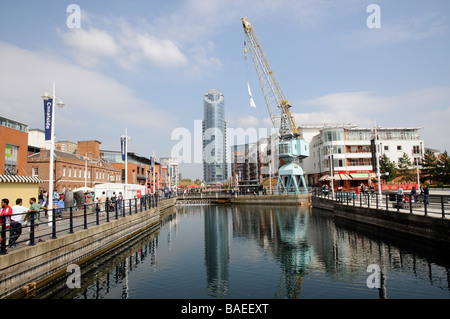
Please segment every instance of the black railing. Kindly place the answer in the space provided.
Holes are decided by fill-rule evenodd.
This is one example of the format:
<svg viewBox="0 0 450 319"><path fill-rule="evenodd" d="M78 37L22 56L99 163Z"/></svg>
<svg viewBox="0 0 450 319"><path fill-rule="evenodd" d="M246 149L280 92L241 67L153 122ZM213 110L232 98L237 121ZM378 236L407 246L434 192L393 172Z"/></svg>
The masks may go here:
<svg viewBox="0 0 450 319"><path fill-rule="evenodd" d="M371 208L382 209L389 211L402 212L408 212L411 214L422 214L425 216L429 216L432 214L437 217L446 218L446 212L450 207L450 196L440 195L435 195L431 196L422 194L416 195L409 194L405 195L399 195L391 193L385 193L380 196L378 192L369 192L361 193L337 191L333 192L329 189L325 190L320 188L314 188L312 191L312 195L318 197L330 199L342 204L356 206Z"/></svg>
<svg viewBox="0 0 450 319"><path fill-rule="evenodd" d="M56 239L59 234L71 234L80 229L87 229L91 226L110 222L111 219L117 219L153 208L158 207L158 203L175 196L171 195L161 197L154 195L144 195L143 197L124 200L108 200L104 203L95 203L63 208L57 208L50 210L43 209L38 213L33 212L14 215L20 216L23 221L27 215L27 221L18 224L13 221L7 225L7 219L11 216L1 216L1 233L0 254L7 254L7 248L12 248L19 244L34 245L38 242L44 241L44 238Z"/></svg>

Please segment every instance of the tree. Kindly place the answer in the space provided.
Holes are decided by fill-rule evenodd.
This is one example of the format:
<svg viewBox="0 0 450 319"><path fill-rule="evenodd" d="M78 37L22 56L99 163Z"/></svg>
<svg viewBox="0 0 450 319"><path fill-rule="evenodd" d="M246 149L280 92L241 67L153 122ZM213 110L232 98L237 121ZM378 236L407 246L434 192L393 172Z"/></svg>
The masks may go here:
<svg viewBox="0 0 450 319"><path fill-rule="evenodd" d="M386 154L382 154L384 155L380 157L379 162L380 167L381 179L385 182L389 182L396 178L397 176L396 164L393 162L391 162ZM386 175L385 173L390 173Z"/></svg>
<svg viewBox="0 0 450 319"><path fill-rule="evenodd" d="M402 158L399 159L398 166L398 176L400 177L400 181L405 182L411 181L414 177L414 173L413 173L411 168L412 164L410 159L408 155L404 152Z"/></svg>
<svg viewBox="0 0 450 319"><path fill-rule="evenodd" d="M443 154L441 154L437 160L436 171L436 179L444 184L450 184L450 159L446 150Z"/></svg>
<svg viewBox="0 0 450 319"><path fill-rule="evenodd" d="M422 163L421 178L422 182L435 179L437 173L436 168L437 170L437 159L433 152L430 150L426 150L423 158Z"/></svg>

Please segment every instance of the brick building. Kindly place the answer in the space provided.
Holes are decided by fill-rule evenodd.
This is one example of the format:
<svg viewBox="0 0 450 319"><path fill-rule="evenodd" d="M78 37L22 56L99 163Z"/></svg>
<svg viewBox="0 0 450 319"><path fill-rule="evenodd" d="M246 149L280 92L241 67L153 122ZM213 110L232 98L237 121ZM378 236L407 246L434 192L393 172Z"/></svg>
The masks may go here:
<svg viewBox="0 0 450 319"><path fill-rule="evenodd" d="M2 117L0 117L0 175L11 175L26 176L27 174L28 137L28 126L19 122Z"/></svg>
<svg viewBox="0 0 450 319"><path fill-rule="evenodd" d="M111 183L120 183L122 171L99 158L86 156L82 156L79 147L74 154L55 150L54 163L54 189L61 193L68 189L72 190L86 186L92 189L96 184ZM41 149L40 152L28 157L28 161L27 170L29 175L39 177L43 182L41 189L48 189L49 173L49 159L50 151L46 149ZM86 142L79 142L83 145L81 149L88 155L99 154L99 141L88 141Z"/></svg>

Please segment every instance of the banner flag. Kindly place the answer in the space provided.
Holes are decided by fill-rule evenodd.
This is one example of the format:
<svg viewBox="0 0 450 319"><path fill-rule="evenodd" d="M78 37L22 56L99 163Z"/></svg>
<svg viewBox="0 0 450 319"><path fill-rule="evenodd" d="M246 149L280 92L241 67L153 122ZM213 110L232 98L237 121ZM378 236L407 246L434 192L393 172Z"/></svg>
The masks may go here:
<svg viewBox="0 0 450 319"><path fill-rule="evenodd" d="M125 161L126 151L126 137L121 137L121 148L122 160Z"/></svg>
<svg viewBox="0 0 450 319"><path fill-rule="evenodd" d="M256 108L256 106L252 96L251 90L249 84L250 83L246 83L248 84L248 92L250 99L250 105L252 108Z"/></svg>
<svg viewBox="0 0 450 319"><path fill-rule="evenodd" d="M153 156L150 158L151 162L151 170L153 173L154 169L154 161L155 163L154 158Z"/></svg>
<svg viewBox="0 0 450 319"><path fill-rule="evenodd" d="M52 116L53 100L51 99L47 100L44 100L44 107L45 121L44 125L45 129L45 140L51 140L52 138L51 125L52 127Z"/></svg>

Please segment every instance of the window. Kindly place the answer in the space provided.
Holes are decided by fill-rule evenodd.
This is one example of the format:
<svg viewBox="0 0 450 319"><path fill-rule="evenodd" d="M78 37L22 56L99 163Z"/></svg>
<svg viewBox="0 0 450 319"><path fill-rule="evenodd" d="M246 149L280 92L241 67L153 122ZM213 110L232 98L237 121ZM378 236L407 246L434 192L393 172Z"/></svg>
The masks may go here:
<svg viewBox="0 0 450 319"><path fill-rule="evenodd" d="M68 177L71 177L71 173L72 169L70 166L68 169Z"/></svg>
<svg viewBox="0 0 450 319"><path fill-rule="evenodd" d="M66 175L66 168L67 167L63 166L63 169L62 174L64 178Z"/></svg>
<svg viewBox="0 0 450 319"><path fill-rule="evenodd" d="M419 154L420 154L420 146L416 145L418 146L413 146L413 150L412 152L414 155Z"/></svg>
<svg viewBox="0 0 450 319"><path fill-rule="evenodd" d="M397 146L397 151L401 151L402 150L402 146L400 145Z"/></svg>
<svg viewBox="0 0 450 319"><path fill-rule="evenodd" d="M389 146L387 145L385 145L384 148L385 151L389 151Z"/></svg>
<svg viewBox="0 0 450 319"><path fill-rule="evenodd" d="M32 170L32 175L33 177L37 177L38 175L38 167L33 167Z"/></svg>

